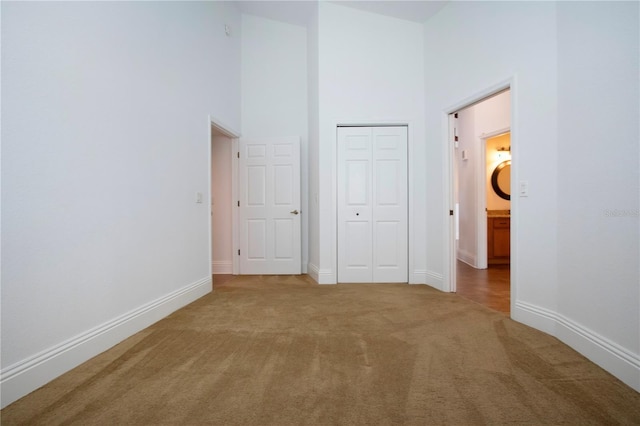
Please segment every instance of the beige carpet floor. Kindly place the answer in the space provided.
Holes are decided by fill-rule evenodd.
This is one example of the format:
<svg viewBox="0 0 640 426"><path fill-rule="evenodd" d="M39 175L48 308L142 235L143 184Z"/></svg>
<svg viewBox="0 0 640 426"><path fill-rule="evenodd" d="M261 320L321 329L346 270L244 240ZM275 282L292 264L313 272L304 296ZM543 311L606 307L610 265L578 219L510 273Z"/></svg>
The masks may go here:
<svg viewBox="0 0 640 426"><path fill-rule="evenodd" d="M640 424L640 394L552 337L515 322L504 315L454 295L439 292L428 287L397 284L317 285L305 276L236 277L213 292L5 408L0 414L2 425L434 425L566 424L585 425Z"/></svg>

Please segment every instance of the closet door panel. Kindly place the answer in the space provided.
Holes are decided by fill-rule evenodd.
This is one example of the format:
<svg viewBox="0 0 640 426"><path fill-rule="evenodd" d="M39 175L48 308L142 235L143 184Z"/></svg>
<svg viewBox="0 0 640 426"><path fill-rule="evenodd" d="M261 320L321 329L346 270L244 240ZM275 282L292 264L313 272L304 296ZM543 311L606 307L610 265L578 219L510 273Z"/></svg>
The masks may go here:
<svg viewBox="0 0 640 426"><path fill-rule="evenodd" d="M338 248L337 258L339 282L372 282L372 244L371 201L372 197L371 166L371 132L369 128L338 128L338 153L337 182L338 210L337 215L338 227Z"/></svg>
<svg viewBox="0 0 640 426"><path fill-rule="evenodd" d="M374 165L372 173L374 185L372 205L373 239L373 282L408 282L408 193L407 170L407 127L376 127L372 129L373 145L372 157Z"/></svg>

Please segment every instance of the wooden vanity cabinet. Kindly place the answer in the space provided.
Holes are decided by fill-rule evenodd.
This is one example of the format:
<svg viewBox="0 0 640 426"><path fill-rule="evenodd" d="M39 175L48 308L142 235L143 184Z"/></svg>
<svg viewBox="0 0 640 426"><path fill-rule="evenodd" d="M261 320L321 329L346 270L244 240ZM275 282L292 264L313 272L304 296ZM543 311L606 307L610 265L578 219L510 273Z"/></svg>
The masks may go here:
<svg viewBox="0 0 640 426"><path fill-rule="evenodd" d="M487 234L488 240L488 264L510 264L510 217L487 217L488 230Z"/></svg>

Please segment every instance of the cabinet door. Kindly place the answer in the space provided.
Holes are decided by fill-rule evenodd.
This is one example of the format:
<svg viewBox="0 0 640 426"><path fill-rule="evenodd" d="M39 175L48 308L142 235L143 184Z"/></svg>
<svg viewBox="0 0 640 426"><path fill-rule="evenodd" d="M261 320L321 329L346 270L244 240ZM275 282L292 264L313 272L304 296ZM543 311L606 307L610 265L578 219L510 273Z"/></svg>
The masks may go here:
<svg viewBox="0 0 640 426"><path fill-rule="evenodd" d="M488 257L489 263L509 263L510 255L510 218L490 218L489 222L488 237Z"/></svg>

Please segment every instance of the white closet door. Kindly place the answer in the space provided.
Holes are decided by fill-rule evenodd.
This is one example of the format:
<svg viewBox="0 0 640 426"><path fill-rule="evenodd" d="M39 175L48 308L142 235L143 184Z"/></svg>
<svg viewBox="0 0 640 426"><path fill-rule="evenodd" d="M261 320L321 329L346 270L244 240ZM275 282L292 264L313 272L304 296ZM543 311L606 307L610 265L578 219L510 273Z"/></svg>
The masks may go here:
<svg viewBox="0 0 640 426"><path fill-rule="evenodd" d="M338 196L338 282L371 282L373 278L372 223L372 208L371 191L372 135L371 128L356 127L352 128L340 127L338 131L338 163L337 178L338 186L337 190Z"/></svg>
<svg viewBox="0 0 640 426"><path fill-rule="evenodd" d="M372 129L373 135L373 198L373 282L408 282L408 202L407 147L407 127L376 127Z"/></svg>
<svg viewBox="0 0 640 426"><path fill-rule="evenodd" d="M393 127L339 127L338 135L338 282L408 282L408 231L407 128L403 126Z"/></svg>
<svg viewBox="0 0 640 426"><path fill-rule="evenodd" d="M239 184L240 266L240 274L301 274L301 237L300 200L300 142L298 138L254 139L249 140L240 138Z"/></svg>

